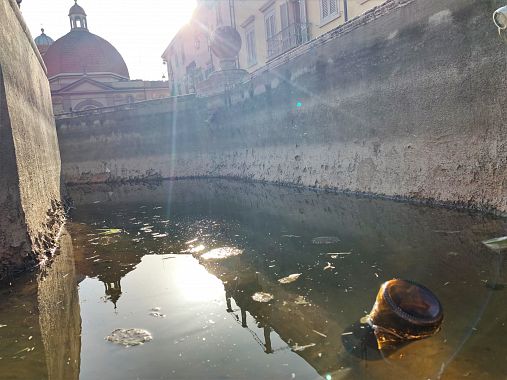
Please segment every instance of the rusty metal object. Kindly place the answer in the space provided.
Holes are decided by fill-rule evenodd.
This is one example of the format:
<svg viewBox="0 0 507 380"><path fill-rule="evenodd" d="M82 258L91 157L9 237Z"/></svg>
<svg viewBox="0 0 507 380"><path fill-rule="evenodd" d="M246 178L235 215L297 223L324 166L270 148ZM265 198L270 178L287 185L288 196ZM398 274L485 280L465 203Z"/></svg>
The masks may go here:
<svg viewBox="0 0 507 380"><path fill-rule="evenodd" d="M440 331L443 320L443 309L437 297L427 288L409 280L393 279L382 284L373 307L366 320L374 330L379 350L411 341L422 339L432 336Z"/></svg>

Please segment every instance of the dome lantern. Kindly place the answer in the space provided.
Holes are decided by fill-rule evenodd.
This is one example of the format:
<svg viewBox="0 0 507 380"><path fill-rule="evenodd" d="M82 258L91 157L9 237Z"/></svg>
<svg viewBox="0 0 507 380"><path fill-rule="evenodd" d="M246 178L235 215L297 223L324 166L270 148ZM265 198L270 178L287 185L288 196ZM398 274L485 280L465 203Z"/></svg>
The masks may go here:
<svg viewBox="0 0 507 380"><path fill-rule="evenodd" d="M77 0L74 0L75 4L70 8L69 12L69 16L70 20L71 30L87 30L87 20L86 16L87 16L83 8L77 4Z"/></svg>

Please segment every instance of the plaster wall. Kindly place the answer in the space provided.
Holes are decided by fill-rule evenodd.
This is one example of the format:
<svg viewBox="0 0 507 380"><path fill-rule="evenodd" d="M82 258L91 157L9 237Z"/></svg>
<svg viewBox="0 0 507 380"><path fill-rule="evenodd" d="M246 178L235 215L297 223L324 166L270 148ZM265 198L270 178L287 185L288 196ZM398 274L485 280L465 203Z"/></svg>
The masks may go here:
<svg viewBox="0 0 507 380"><path fill-rule="evenodd" d="M507 136L505 132L507 46L499 39L490 16L499 3L495 1L463 0L391 0L327 34L272 61L229 95L233 106L225 107L223 96L211 98L177 98L132 109L57 120L62 151L64 176L67 182L98 182L156 178L193 177L225 177L264 181L442 203L507 213Z"/></svg>
<svg viewBox="0 0 507 380"><path fill-rule="evenodd" d="M50 90L42 60L35 46L14 0L0 0L0 179L0 280L6 275L36 264L47 257L47 253L55 246L55 240L63 220L63 215L60 199L60 173L61 165L56 133L51 104Z"/></svg>

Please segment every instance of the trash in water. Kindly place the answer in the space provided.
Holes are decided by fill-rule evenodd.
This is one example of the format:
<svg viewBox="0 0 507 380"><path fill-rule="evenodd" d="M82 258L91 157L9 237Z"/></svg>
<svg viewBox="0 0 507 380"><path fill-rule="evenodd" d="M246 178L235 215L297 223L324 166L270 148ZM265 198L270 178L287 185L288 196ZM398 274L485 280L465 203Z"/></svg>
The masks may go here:
<svg viewBox="0 0 507 380"><path fill-rule="evenodd" d="M324 270L333 269L335 269L334 265L333 267L328 261L327 264L324 268Z"/></svg>
<svg viewBox="0 0 507 380"><path fill-rule="evenodd" d="M7 327L7 325L4 325L0 324L0 328Z"/></svg>
<svg viewBox="0 0 507 380"><path fill-rule="evenodd" d="M308 348L310 348L316 346L316 344L315 343L307 344L309 345L300 346L296 343L297 344L293 347L292 348L293 351L303 351Z"/></svg>
<svg viewBox="0 0 507 380"><path fill-rule="evenodd" d="M282 235L282 237L289 238L299 238L302 236L296 235Z"/></svg>
<svg viewBox="0 0 507 380"><path fill-rule="evenodd" d="M148 314L151 316L157 318L165 318L166 316L166 315L161 313L158 311L153 311Z"/></svg>
<svg viewBox="0 0 507 380"><path fill-rule="evenodd" d="M288 284L296 281L301 275L301 273L296 273L298 274L292 274L286 277L279 279L278 282L282 284Z"/></svg>
<svg viewBox="0 0 507 380"><path fill-rule="evenodd" d="M110 342L128 347L141 345L147 342L150 342L153 338L151 334L148 331L140 329L116 329L108 336L104 339Z"/></svg>
<svg viewBox="0 0 507 380"><path fill-rule="evenodd" d="M252 299L257 302L266 303L267 303L274 299L274 297L272 294L263 292L256 292L253 296L252 294Z"/></svg>
<svg viewBox="0 0 507 380"><path fill-rule="evenodd" d="M334 253L327 253L327 255L334 256L345 256L350 255L353 253L351 252L338 252Z"/></svg>
<svg viewBox="0 0 507 380"><path fill-rule="evenodd" d="M161 238L169 236L165 233L155 233L151 235L155 238Z"/></svg>
<svg viewBox="0 0 507 380"><path fill-rule="evenodd" d="M97 234L99 235L105 236L112 235L122 233L123 231L122 229L112 228L110 229L98 229L98 231L102 231Z"/></svg>
<svg viewBox="0 0 507 380"><path fill-rule="evenodd" d="M308 305L309 303L305 298L305 297L301 295L299 296L295 299L294 303L298 305Z"/></svg>
<svg viewBox="0 0 507 380"><path fill-rule="evenodd" d="M340 239L337 237L329 236L325 236L323 237L317 237L313 239L312 238L312 243L315 244L332 244L340 242Z"/></svg>
<svg viewBox="0 0 507 380"><path fill-rule="evenodd" d="M313 332L321 336L322 337L327 338L327 335L324 334L316 330L312 330Z"/></svg>
<svg viewBox="0 0 507 380"><path fill-rule="evenodd" d="M154 307L150 310L153 311L157 312L161 311L161 308L160 307Z"/></svg>
<svg viewBox="0 0 507 380"><path fill-rule="evenodd" d="M377 295L376 301L369 315L361 319L361 323L367 322L373 328L379 350L385 348L409 341L423 339L434 335L440 331L443 318L442 306L436 296L428 288L411 281L398 279L394 279L383 283Z"/></svg>
<svg viewBox="0 0 507 380"><path fill-rule="evenodd" d="M488 240L481 242L489 248L493 250L502 250L507 249L507 236L504 237L502 237Z"/></svg>
<svg viewBox="0 0 507 380"><path fill-rule="evenodd" d="M243 251L239 249L231 247L224 247L220 248L214 249L202 255L201 258L205 260L218 260L225 259L236 256L240 255L244 252Z"/></svg>
<svg viewBox="0 0 507 380"><path fill-rule="evenodd" d="M190 240L184 243L187 245L189 245L193 243L198 241L198 238L193 238L195 239Z"/></svg>

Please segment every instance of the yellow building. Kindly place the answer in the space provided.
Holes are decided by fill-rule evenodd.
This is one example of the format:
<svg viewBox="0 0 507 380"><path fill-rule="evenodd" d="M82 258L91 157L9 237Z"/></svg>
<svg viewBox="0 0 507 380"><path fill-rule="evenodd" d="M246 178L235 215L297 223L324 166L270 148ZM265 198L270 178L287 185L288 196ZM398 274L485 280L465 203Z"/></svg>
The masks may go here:
<svg viewBox="0 0 507 380"><path fill-rule="evenodd" d="M196 84L205 79L217 69L216 60L209 47L209 38L215 28L222 25L229 25L235 27L242 37L242 45L237 66L251 73L264 66L271 60L302 44L319 37L376 6L380 5L386 0L199 0L197 8L190 23L182 28L171 42L162 56L168 67L168 74L174 96L195 92Z"/></svg>

